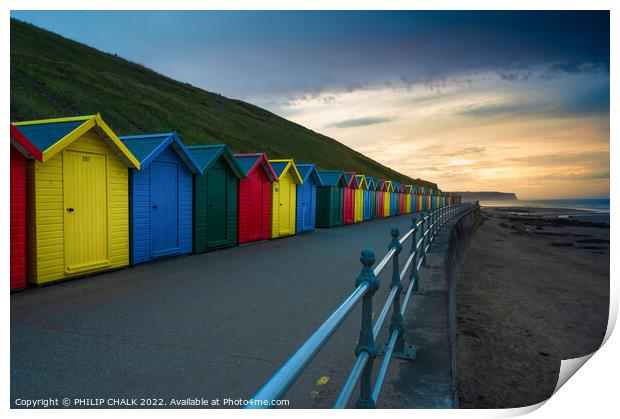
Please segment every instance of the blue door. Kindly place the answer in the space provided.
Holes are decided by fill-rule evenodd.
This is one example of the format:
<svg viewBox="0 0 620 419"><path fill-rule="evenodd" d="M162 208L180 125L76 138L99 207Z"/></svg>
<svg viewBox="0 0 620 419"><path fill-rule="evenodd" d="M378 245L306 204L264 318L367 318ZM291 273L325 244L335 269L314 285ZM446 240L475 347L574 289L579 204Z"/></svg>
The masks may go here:
<svg viewBox="0 0 620 419"><path fill-rule="evenodd" d="M364 206L364 214L363 219L366 220L370 220L371 216L370 199L371 190L366 190L363 192Z"/></svg>
<svg viewBox="0 0 620 419"><path fill-rule="evenodd" d="M302 231L305 231L313 228L312 223L312 203L313 201L312 196L312 192L314 184L309 180L302 186L302 223L301 227Z"/></svg>
<svg viewBox="0 0 620 419"><path fill-rule="evenodd" d="M150 165L151 177L151 241L152 245L151 250L152 257L160 257L178 251L178 164L174 163L155 161Z"/></svg>
<svg viewBox="0 0 620 419"><path fill-rule="evenodd" d="M397 214L398 201L397 197L397 193L393 192L391 195L390 210L390 214L393 216Z"/></svg>

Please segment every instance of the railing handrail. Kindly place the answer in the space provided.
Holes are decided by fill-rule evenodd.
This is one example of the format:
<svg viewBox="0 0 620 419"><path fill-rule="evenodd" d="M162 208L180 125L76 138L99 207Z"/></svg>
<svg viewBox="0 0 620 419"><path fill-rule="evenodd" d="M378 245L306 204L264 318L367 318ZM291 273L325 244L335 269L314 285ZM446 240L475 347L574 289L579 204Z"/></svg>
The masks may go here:
<svg viewBox="0 0 620 419"><path fill-rule="evenodd" d="M426 261L426 253L430 251L432 242L443 225L462 212L466 206L462 204L454 204L443 208L430 209L419 219L414 215L411 227L399 238L398 229L391 229L392 240L387 253L373 270L374 252L370 249L363 249L361 260L364 267L356 282L356 288L325 321L252 397L246 408L267 408L271 404L262 402L280 399L292 385L361 300L364 300L362 328L360 335L360 342L356 348L357 358L333 408L345 408L360 377L366 384L362 390L366 395L365 400L371 404L363 407L373 407L379 396L388 368L390 359L396 347L403 346L402 320L413 291L417 284L419 271ZM390 336L383 361L371 395L369 386L370 380L368 361L374 362L376 351L374 345L392 304L394 306ZM378 286L378 277L390 260L394 263L392 282L387 298L373 326L370 314L372 297ZM399 256L403 243L412 236L411 249L403 269L399 268ZM409 282L401 305L400 296L403 287L402 280L410 269Z"/></svg>

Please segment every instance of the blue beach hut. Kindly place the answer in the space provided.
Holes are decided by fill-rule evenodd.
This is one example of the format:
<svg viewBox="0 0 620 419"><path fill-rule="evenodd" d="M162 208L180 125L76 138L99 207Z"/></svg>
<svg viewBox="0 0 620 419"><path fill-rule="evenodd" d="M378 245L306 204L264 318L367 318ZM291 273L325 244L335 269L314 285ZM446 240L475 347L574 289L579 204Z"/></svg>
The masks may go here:
<svg viewBox="0 0 620 419"><path fill-rule="evenodd" d="M311 231L315 230L316 218L317 187L322 186L322 180L315 165L313 164L297 164L297 169L303 181L303 184L297 184L296 222L296 233Z"/></svg>
<svg viewBox="0 0 620 419"><path fill-rule="evenodd" d="M173 256L192 252L192 238L193 230L192 219L193 173L199 173L198 166L176 133L168 133L119 137L123 143L140 162L140 170L131 169L129 176L130 248L130 264L136 264L159 258Z"/></svg>
<svg viewBox="0 0 620 419"><path fill-rule="evenodd" d="M394 192L390 194L390 216L394 216L398 215L399 203L399 198L400 184L396 182L392 182L394 186Z"/></svg>

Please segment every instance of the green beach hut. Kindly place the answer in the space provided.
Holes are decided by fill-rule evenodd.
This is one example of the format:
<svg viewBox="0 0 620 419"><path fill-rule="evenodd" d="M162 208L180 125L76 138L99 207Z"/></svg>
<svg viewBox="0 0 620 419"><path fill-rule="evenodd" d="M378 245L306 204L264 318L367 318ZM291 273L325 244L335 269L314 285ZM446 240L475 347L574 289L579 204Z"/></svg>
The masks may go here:
<svg viewBox="0 0 620 419"><path fill-rule="evenodd" d="M335 170L318 170L319 174L324 184L317 187L316 228L330 228L342 225L343 215L344 188L348 186L343 171Z"/></svg>
<svg viewBox="0 0 620 419"><path fill-rule="evenodd" d="M226 145L206 145L186 146L192 157L197 162L200 173L194 176L194 253L200 253L216 249L235 246L237 242L238 216L237 200L238 180L244 177L243 172Z"/></svg>

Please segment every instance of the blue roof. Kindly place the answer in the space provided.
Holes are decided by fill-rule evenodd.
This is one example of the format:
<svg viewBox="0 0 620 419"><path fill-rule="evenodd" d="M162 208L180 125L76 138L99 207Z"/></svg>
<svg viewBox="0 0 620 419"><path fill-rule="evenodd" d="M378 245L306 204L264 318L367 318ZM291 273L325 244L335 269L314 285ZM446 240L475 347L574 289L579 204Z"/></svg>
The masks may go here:
<svg viewBox="0 0 620 419"><path fill-rule="evenodd" d="M366 176L366 181L368 185L368 189L371 190L375 190L377 185L376 184L374 178L369 176Z"/></svg>
<svg viewBox="0 0 620 419"><path fill-rule="evenodd" d="M335 170L319 170L318 172L321 178L322 182L322 186L346 186L346 181L343 174L343 171Z"/></svg>
<svg viewBox="0 0 620 419"><path fill-rule="evenodd" d="M272 166L274 171L278 177L279 178L284 170L288 165L290 161L281 162L277 162L269 161Z"/></svg>
<svg viewBox="0 0 620 419"><path fill-rule="evenodd" d="M86 122L86 120L75 120L77 121L41 123L37 123L30 125L21 125L18 127L20 132L39 150L43 152L49 148L74 130Z"/></svg>
<svg viewBox="0 0 620 419"><path fill-rule="evenodd" d="M318 186L322 186L322 179L316 168L315 164L297 164L296 166L304 183L305 183L310 176L314 177L315 182Z"/></svg>
<svg viewBox="0 0 620 419"><path fill-rule="evenodd" d="M179 137L176 132L167 133L143 135L127 136L119 137L136 158L140 161L141 169L145 168L162 152L170 145L186 164L192 172L200 172L199 166Z"/></svg>
<svg viewBox="0 0 620 419"><path fill-rule="evenodd" d="M245 177L243 172L233 157L227 145L223 144L216 145L200 145L186 146L194 160L197 162L200 173L202 174L221 157L223 157L238 178Z"/></svg>
<svg viewBox="0 0 620 419"><path fill-rule="evenodd" d="M235 160L243 172L246 177L250 170L256 163L261 157L261 154L254 155L234 156Z"/></svg>

